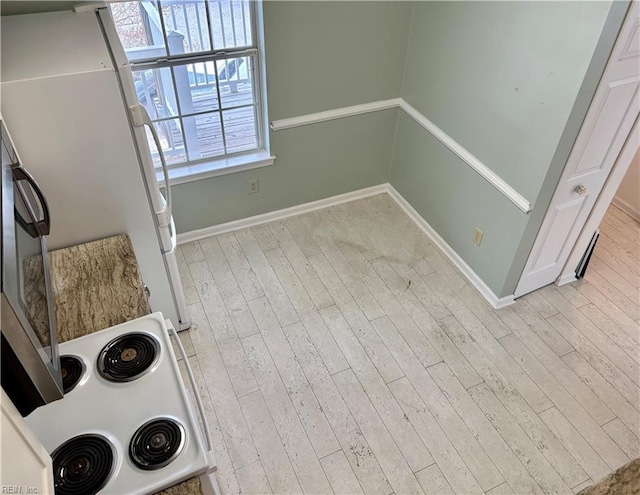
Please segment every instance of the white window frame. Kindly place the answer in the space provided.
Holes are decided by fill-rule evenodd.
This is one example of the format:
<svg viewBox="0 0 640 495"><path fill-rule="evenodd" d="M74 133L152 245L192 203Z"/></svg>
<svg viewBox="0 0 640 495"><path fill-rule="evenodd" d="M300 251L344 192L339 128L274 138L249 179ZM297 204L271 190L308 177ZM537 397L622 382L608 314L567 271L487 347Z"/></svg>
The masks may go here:
<svg viewBox="0 0 640 495"><path fill-rule="evenodd" d="M269 132L266 96L266 79L264 69L264 40L262 6L262 1L249 0L252 46L239 48L213 49L214 36L211 27L210 7L206 4L207 24L209 28L209 40L212 48L206 51L173 55L169 54L169 45L163 14L159 15L166 52L158 57L130 60L131 70L157 69L212 61L216 68L218 61L244 57L253 62L253 93L256 130L257 147L246 151L227 153L222 155L194 160L189 160L186 145L187 138L186 133L182 128L185 144L186 162L168 165L170 185L179 184L262 167L273 164L276 158L269 153ZM215 110L185 115L194 116L215 112L219 113L224 146L226 151L226 140L217 70L216 71L216 89L219 109ZM152 118L153 122L184 118L179 101L176 116L157 119ZM157 169L157 181L164 186L164 175L161 169ZM178 90L174 79L174 89Z"/></svg>

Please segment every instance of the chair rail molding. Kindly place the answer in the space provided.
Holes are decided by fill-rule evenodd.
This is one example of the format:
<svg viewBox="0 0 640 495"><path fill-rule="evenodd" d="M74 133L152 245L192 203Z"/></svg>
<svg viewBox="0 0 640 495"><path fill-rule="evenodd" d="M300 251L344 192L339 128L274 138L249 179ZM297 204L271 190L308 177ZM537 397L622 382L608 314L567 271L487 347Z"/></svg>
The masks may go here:
<svg viewBox="0 0 640 495"><path fill-rule="evenodd" d="M532 210L531 203L481 161L459 143L402 98L388 99L316 113L285 119L272 121L270 127L272 131L278 131L353 116L395 108L400 108L417 123L430 133L508 199L523 212L528 214Z"/></svg>
<svg viewBox="0 0 640 495"><path fill-rule="evenodd" d="M347 117L401 107L401 98L393 98L395 99L383 100L325 111L286 119L272 121L270 125L271 131L276 131L318 123Z"/></svg>
<svg viewBox="0 0 640 495"><path fill-rule="evenodd" d="M403 99L401 99L400 108L417 123L433 135L437 139L461 159L521 210L525 213L531 212L531 205L529 201L521 195L505 181L464 147Z"/></svg>

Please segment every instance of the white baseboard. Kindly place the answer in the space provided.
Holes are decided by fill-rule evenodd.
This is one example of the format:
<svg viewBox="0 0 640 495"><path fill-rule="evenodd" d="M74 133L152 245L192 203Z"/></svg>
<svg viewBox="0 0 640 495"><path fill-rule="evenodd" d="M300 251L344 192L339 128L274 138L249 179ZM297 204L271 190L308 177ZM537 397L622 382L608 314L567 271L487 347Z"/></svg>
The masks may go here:
<svg viewBox="0 0 640 495"><path fill-rule="evenodd" d="M578 280L576 277L575 271L570 273L562 275L555 281L555 285L558 286L562 286Z"/></svg>
<svg viewBox="0 0 640 495"><path fill-rule="evenodd" d="M636 220L636 221L640 222L640 211L635 208L628 202L618 197L614 197L612 201L613 204L625 213Z"/></svg>
<svg viewBox="0 0 640 495"><path fill-rule="evenodd" d="M420 228L428 236L435 246L439 248L481 294L493 308L498 309L514 304L514 295L499 298L458 254L422 217L394 187L389 184L381 184L375 186L275 211L206 228L178 234L177 239L179 245L213 236L287 218L293 216L348 202L383 193L387 193Z"/></svg>
<svg viewBox="0 0 640 495"><path fill-rule="evenodd" d="M187 232L177 235L177 243L178 245L233 231L239 230L305 213L340 204L387 192L388 188L388 183L378 185L354 191L307 203L250 217L229 222L205 228Z"/></svg>
<svg viewBox="0 0 640 495"><path fill-rule="evenodd" d="M449 259L462 273L467 279L480 293L494 309L500 309L515 303L514 295L511 295L499 298L460 256L410 204L390 183L388 186L388 193L390 196L421 229L432 241Z"/></svg>

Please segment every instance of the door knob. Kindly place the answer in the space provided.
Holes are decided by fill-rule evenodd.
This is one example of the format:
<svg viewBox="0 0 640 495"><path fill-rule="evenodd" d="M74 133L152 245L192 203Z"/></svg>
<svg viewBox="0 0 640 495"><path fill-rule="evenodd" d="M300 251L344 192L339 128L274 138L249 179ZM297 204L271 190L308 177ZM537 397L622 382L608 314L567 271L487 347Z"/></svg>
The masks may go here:
<svg viewBox="0 0 640 495"><path fill-rule="evenodd" d="M575 189L575 191L577 194L582 196L583 195L587 192L587 188L583 185L578 185Z"/></svg>

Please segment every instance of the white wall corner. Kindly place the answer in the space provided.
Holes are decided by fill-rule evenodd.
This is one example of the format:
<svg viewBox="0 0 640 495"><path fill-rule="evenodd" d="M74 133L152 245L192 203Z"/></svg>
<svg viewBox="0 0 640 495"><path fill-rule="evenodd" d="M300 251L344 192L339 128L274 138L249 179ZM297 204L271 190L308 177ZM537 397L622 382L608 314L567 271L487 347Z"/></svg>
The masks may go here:
<svg viewBox="0 0 640 495"><path fill-rule="evenodd" d="M388 193L390 196L431 240L436 247L442 251L453 264L478 291L494 309L501 309L514 303L515 299L513 295L509 295L504 297L498 297L486 284L481 278L462 258L413 207L391 184L388 184Z"/></svg>

